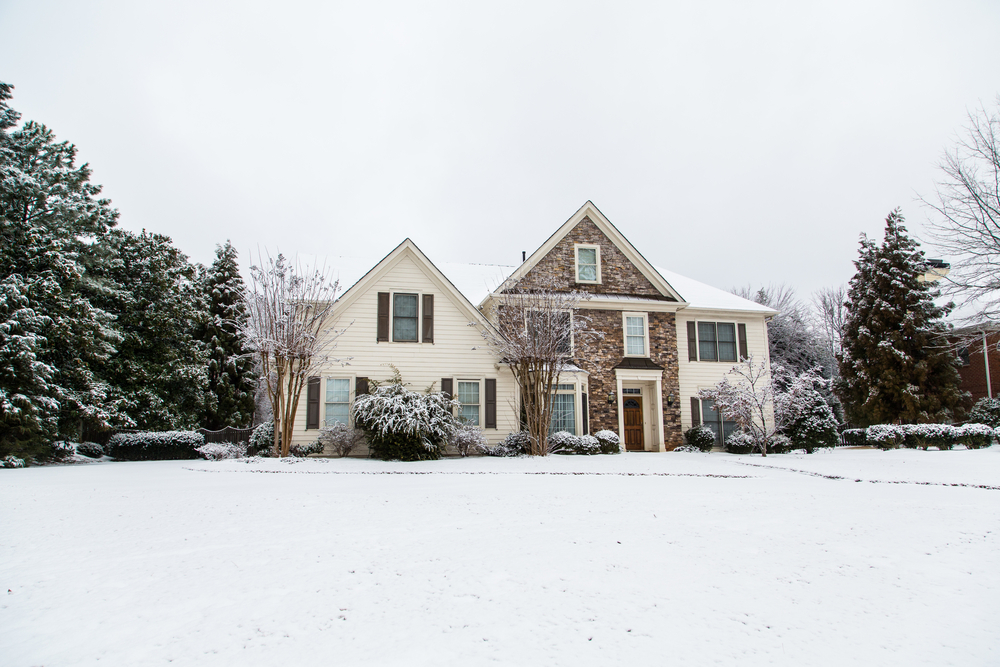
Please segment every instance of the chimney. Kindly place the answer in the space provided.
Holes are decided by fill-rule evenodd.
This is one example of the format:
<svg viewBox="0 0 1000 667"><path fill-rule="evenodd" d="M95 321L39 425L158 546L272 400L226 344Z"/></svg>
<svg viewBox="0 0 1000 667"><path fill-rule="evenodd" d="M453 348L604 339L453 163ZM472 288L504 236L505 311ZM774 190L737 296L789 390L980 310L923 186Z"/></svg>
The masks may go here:
<svg viewBox="0 0 1000 667"><path fill-rule="evenodd" d="M526 261L526 251L522 251L522 263Z"/></svg>

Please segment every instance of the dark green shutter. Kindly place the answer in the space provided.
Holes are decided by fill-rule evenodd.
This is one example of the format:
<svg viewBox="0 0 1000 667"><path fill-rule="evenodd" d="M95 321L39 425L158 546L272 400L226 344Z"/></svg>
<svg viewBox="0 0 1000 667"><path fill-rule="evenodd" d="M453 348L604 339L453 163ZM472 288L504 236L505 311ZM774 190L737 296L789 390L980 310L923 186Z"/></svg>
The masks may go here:
<svg viewBox="0 0 1000 667"><path fill-rule="evenodd" d="M309 377L307 383L307 420L306 429L319 429L320 397L320 377Z"/></svg>
<svg viewBox="0 0 1000 667"><path fill-rule="evenodd" d="M738 329L739 350L740 360L749 359L748 351L747 336L746 325L742 323L737 325Z"/></svg>
<svg viewBox="0 0 1000 667"><path fill-rule="evenodd" d="M378 297L377 324L377 341L389 341L389 316L390 294L386 292L379 292L377 296Z"/></svg>
<svg viewBox="0 0 1000 667"><path fill-rule="evenodd" d="M497 424L496 417L496 379L485 379L485 420L484 424L485 428L496 428Z"/></svg>
<svg viewBox="0 0 1000 667"><path fill-rule="evenodd" d="M422 341L426 343L433 343L434 339L434 298L433 294L424 294L422 297L422 321L423 325L422 330Z"/></svg>
<svg viewBox="0 0 1000 667"><path fill-rule="evenodd" d="M588 396L585 392L581 397L581 406L582 428L584 435L589 435L589 426L588 403Z"/></svg>
<svg viewBox="0 0 1000 667"><path fill-rule="evenodd" d="M441 390L449 400L453 397L453 378L441 378Z"/></svg>
<svg viewBox="0 0 1000 667"><path fill-rule="evenodd" d="M698 358L696 323L690 320L687 324L687 330L689 361L697 361Z"/></svg>
<svg viewBox="0 0 1000 667"><path fill-rule="evenodd" d="M366 377L356 377L355 396L359 396L364 395L369 393L369 379Z"/></svg>
<svg viewBox="0 0 1000 667"><path fill-rule="evenodd" d="M691 401L692 419L692 427L700 426L701 422L700 407L700 402L697 397L693 397L689 400Z"/></svg>

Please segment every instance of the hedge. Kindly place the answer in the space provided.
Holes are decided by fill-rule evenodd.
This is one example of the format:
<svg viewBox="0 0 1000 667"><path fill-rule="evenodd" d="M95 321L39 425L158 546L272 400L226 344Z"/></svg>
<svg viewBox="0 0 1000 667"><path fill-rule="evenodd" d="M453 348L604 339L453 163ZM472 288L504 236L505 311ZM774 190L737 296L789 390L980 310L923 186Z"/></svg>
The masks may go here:
<svg viewBox="0 0 1000 667"><path fill-rule="evenodd" d="M169 431L167 432L152 432L120 433L111 437L106 448L107 455L115 459L135 461L152 460L200 459L197 449L205 444L204 436L200 433L191 431Z"/></svg>

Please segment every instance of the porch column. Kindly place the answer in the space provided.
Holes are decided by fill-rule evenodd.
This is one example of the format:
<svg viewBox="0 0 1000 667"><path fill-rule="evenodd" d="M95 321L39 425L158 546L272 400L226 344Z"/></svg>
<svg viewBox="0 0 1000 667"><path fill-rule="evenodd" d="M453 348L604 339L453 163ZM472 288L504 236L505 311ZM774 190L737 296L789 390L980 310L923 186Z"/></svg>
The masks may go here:
<svg viewBox="0 0 1000 667"><path fill-rule="evenodd" d="M662 391L662 377L658 377L655 381L654 390L654 397L656 408L654 414L656 421L656 427L655 431L657 435L657 451L665 453L664 428L663 402Z"/></svg>
<svg viewBox="0 0 1000 667"><path fill-rule="evenodd" d="M625 441L624 426L624 419L622 405L621 406L622 398L622 378L616 374L616 396L615 400L617 408L618 420L618 433L622 443Z"/></svg>

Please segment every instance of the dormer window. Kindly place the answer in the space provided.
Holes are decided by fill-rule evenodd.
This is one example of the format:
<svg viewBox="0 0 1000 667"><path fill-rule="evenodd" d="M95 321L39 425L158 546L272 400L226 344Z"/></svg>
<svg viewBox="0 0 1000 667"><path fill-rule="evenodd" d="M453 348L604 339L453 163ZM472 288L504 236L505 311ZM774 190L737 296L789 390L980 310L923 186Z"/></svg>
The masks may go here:
<svg viewBox="0 0 1000 667"><path fill-rule="evenodd" d="M575 244L575 249L576 283L601 283L600 257L600 246L596 245L591 245Z"/></svg>

